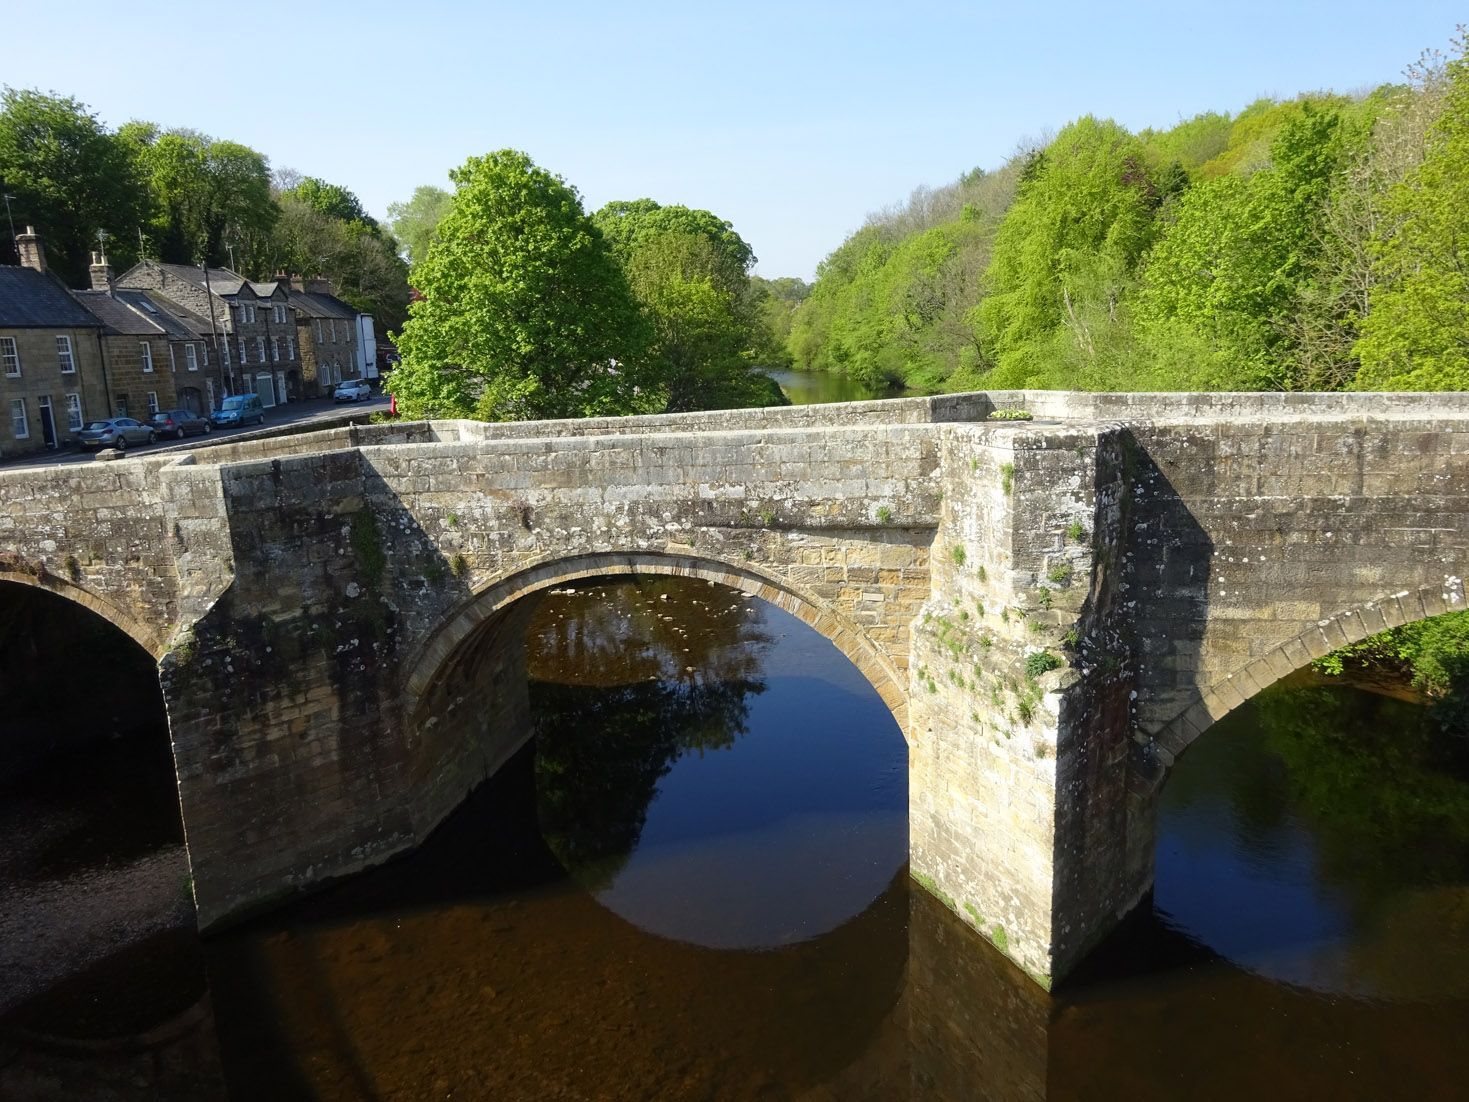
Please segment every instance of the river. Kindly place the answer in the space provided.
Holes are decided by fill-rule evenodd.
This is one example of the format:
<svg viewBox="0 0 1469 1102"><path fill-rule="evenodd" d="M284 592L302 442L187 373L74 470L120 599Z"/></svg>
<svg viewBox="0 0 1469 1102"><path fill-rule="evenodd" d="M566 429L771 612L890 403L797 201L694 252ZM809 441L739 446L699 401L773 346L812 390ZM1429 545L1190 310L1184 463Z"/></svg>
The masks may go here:
<svg viewBox="0 0 1469 1102"><path fill-rule="evenodd" d="M1469 1066L1469 752L1421 706L1301 675L1223 719L1181 758L1163 792L1155 899L1052 998L907 877L906 748L896 723L858 672L824 639L776 607L706 582L653 578L589 581L542 597L526 638L536 730L528 745L413 853L202 941L192 932L164 730L112 737L90 752L43 753L0 787L0 825L9 841L0 864L0 1099L900 1099L1459 1098Z"/></svg>

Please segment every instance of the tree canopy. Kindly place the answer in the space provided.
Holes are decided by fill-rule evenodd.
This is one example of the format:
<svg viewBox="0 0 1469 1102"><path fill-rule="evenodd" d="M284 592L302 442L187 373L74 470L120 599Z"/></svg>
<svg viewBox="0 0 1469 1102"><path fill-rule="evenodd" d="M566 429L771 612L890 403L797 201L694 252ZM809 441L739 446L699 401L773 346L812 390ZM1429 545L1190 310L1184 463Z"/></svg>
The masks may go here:
<svg viewBox="0 0 1469 1102"><path fill-rule="evenodd" d="M514 149L471 158L450 175L456 185L454 200L413 279L423 300L414 302L398 342L402 358L391 384L402 409L411 416L473 416L490 420L569 417L657 410L666 399L655 373L649 371L650 331L624 274L598 228L585 213L576 190Z"/></svg>

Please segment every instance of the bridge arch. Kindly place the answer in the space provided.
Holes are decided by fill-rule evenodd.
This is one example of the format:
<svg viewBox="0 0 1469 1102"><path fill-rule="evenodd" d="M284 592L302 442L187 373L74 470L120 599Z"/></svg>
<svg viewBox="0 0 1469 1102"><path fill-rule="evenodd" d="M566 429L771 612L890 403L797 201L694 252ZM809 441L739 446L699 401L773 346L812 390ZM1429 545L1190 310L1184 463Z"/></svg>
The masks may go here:
<svg viewBox="0 0 1469 1102"><path fill-rule="evenodd" d="M1387 630L1468 607L1462 578L1447 575L1443 581L1373 599L1317 622L1233 672L1201 688L1195 701L1158 730L1154 744L1165 770L1171 766L1176 758L1221 719L1274 683L1334 651Z"/></svg>
<svg viewBox="0 0 1469 1102"><path fill-rule="evenodd" d="M34 569L28 564L7 559L0 559L0 583L14 583L43 589L71 602L82 606L106 620L146 651L156 662L162 659L169 649L168 634L165 628L144 623L83 586L51 573L43 568Z"/></svg>
<svg viewBox="0 0 1469 1102"><path fill-rule="evenodd" d="M593 577L647 574L698 578L733 588L767 601L797 617L833 644L872 684L908 739L908 701L905 678L860 628L821 599L757 567L696 556L652 552L586 553L549 559L494 580L477 590L418 650L408 663L406 713L412 715L460 647L476 630L522 598L564 584Z"/></svg>

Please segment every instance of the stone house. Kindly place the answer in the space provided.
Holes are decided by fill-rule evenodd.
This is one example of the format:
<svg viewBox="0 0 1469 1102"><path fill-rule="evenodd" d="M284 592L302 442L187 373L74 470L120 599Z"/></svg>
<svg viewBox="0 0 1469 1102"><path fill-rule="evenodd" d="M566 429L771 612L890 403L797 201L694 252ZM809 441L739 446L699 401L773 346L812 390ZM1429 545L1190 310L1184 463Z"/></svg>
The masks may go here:
<svg viewBox="0 0 1469 1102"><path fill-rule="evenodd" d="M103 362L102 323L79 304L62 282L47 270L43 242L30 227L18 237L21 266L0 266L0 457L64 446L87 420L108 416L113 406Z"/></svg>
<svg viewBox="0 0 1469 1102"><path fill-rule="evenodd" d="M211 351L214 347L208 321L158 292L120 289L114 294L147 316L167 332L169 343L169 365L174 375L177 406L202 414L217 408L225 395L230 393L225 365L218 353Z"/></svg>
<svg viewBox="0 0 1469 1102"><path fill-rule="evenodd" d="M213 356L219 360L228 393L257 392L267 407L302 397L302 378L297 329L289 303L289 289L283 281L252 282L227 269L209 269L144 260L119 277L116 284L123 289L153 291L187 309L210 326Z"/></svg>
<svg viewBox="0 0 1469 1102"><path fill-rule="evenodd" d="M290 301L294 311L301 355L302 376L306 393L322 396L330 395L337 383L358 377L358 312L335 296L330 280L314 279L293 280Z"/></svg>

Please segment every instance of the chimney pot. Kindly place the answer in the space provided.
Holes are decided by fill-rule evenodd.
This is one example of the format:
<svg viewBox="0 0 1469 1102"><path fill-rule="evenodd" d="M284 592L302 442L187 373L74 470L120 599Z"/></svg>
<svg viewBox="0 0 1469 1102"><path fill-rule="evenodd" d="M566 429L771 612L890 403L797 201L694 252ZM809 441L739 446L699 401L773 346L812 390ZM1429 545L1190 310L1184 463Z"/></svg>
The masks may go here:
<svg viewBox="0 0 1469 1102"><path fill-rule="evenodd" d="M106 257L105 253L93 251L92 256L92 261L89 271L92 291L106 291L110 296L114 294L115 285L112 270Z"/></svg>

